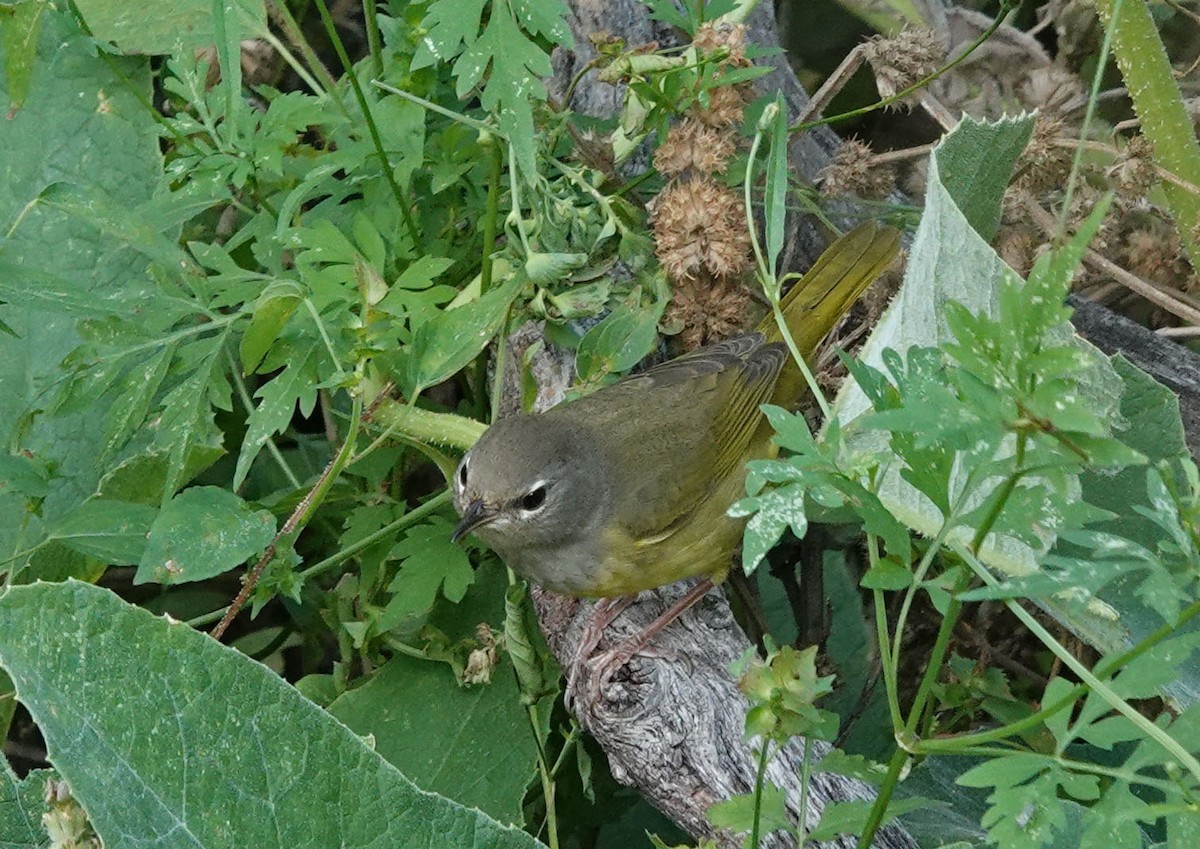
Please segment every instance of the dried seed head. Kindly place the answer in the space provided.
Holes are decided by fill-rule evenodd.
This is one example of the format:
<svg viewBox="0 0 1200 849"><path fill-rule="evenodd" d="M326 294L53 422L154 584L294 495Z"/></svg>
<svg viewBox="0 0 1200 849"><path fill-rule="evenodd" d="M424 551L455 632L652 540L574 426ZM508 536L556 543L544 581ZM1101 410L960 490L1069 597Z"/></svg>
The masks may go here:
<svg viewBox="0 0 1200 849"><path fill-rule="evenodd" d="M863 45L865 59L872 66L880 96L887 98L913 85L936 71L945 59L946 49L940 37L934 30L927 28L907 28L894 36L874 38Z"/></svg>
<svg viewBox="0 0 1200 849"><path fill-rule="evenodd" d="M1087 105L1088 95L1087 89L1078 76L1065 68L1053 64L1027 70L1024 81L1017 87L1017 94L1022 105L1028 109L1036 109L1043 114L1056 115L1065 115L1075 112Z"/></svg>
<svg viewBox="0 0 1200 849"><path fill-rule="evenodd" d="M850 194L865 198L884 198L893 190L895 183L895 172L887 166L875 166L871 165L872 151L867 143L850 138L842 143L830 164L823 169L818 176L822 193L828 196L839 196Z"/></svg>
<svg viewBox="0 0 1200 849"><path fill-rule="evenodd" d="M736 193L703 175L671 183L656 199L652 219L656 243L656 254L667 273L675 282L707 275L720 279L736 277L748 267L749 236L742 203Z"/></svg>
<svg viewBox="0 0 1200 849"><path fill-rule="evenodd" d="M664 323L682 325L679 340L684 350L694 350L706 344L727 338L743 330L749 323L752 301L745 287L733 282L714 281L707 279L693 279L677 282L672 298L664 314Z"/></svg>
<svg viewBox="0 0 1200 849"><path fill-rule="evenodd" d="M1140 198L1159 181L1158 175L1153 160L1153 144L1144 136L1139 134L1132 137L1125 148L1105 173L1114 189L1127 198Z"/></svg>
<svg viewBox="0 0 1200 849"><path fill-rule="evenodd" d="M704 108L698 103L689 110L689 115L702 123L715 128L727 128L736 127L741 124L747 99L745 85L721 86L710 89L706 92L708 103Z"/></svg>
<svg viewBox="0 0 1200 849"><path fill-rule="evenodd" d="M744 24L734 24L727 22L709 22L702 25L695 34L693 45L699 53L706 54L721 51L727 52L728 56L724 61L736 66L747 66L751 64L745 54L745 44L747 28Z"/></svg>
<svg viewBox="0 0 1200 849"><path fill-rule="evenodd" d="M1065 133L1063 122L1039 115L1030 141L1021 159L1021 167L1011 186L1015 189L1027 191L1037 196L1047 191L1063 187L1069 174L1073 155L1070 148L1055 144Z"/></svg>
<svg viewBox="0 0 1200 849"><path fill-rule="evenodd" d="M732 133L712 127L693 118L684 118L670 129L665 140L654 154L654 166L663 176L674 177L691 171L707 174L723 171L736 150L736 138Z"/></svg>

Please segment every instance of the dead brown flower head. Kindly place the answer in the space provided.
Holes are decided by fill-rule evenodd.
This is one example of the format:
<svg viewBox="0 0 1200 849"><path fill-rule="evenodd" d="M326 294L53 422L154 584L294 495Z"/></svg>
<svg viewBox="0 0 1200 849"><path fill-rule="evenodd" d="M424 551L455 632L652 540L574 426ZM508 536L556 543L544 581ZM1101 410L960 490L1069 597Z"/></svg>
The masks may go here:
<svg viewBox="0 0 1200 849"><path fill-rule="evenodd" d="M684 118L670 129L664 142L656 151L654 157L655 168L663 175L673 177L692 171L707 174L723 171L736 149L736 137L731 133L708 125L693 118Z"/></svg>
<svg viewBox="0 0 1200 849"><path fill-rule="evenodd" d="M1153 161L1153 147L1151 142L1139 133L1132 137L1123 151L1105 173L1116 191L1127 198L1138 198L1144 196L1158 181L1158 174Z"/></svg>
<svg viewBox="0 0 1200 849"><path fill-rule="evenodd" d="M909 87L935 72L946 58L946 46L934 30L927 28L907 28L894 36L874 38L863 45L864 56L874 72L879 93L885 99Z"/></svg>
<svg viewBox="0 0 1200 849"><path fill-rule="evenodd" d="M664 324L681 324L682 329L678 337L684 350L694 350L706 344L725 339L742 331L749 323L752 302L747 288L737 283L694 279L677 282L671 301L664 314Z"/></svg>
<svg viewBox="0 0 1200 849"><path fill-rule="evenodd" d="M850 194L865 198L884 198L894 189L895 175L890 167L871 165L872 153L869 144L855 139L848 139L841 144L831 163L818 174L822 193L828 196L839 196Z"/></svg>
<svg viewBox="0 0 1200 849"><path fill-rule="evenodd" d="M1056 143L1066 132L1063 122L1039 115L1030 141L1019 162L1019 170L1012 184L1015 189L1027 191L1037 196L1047 191L1065 187L1071 167L1073 153L1071 149Z"/></svg>
<svg viewBox="0 0 1200 849"><path fill-rule="evenodd" d="M656 255L672 280L690 280L706 274L719 279L737 277L748 267L749 235L741 201L736 193L707 177L698 176L672 183L656 197L652 220L656 243Z"/></svg>
<svg viewBox="0 0 1200 849"><path fill-rule="evenodd" d="M751 64L745 55L745 40L747 28L744 24L734 24L727 22L707 22L698 29L693 40L693 45L699 53L706 54L721 51L727 51L728 57L725 61L734 66L747 66Z"/></svg>

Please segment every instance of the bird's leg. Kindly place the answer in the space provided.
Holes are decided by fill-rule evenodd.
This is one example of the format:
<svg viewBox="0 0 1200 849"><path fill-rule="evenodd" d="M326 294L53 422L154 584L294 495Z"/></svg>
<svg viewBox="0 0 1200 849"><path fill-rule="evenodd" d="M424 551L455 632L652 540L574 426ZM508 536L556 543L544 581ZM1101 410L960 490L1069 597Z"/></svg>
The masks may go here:
<svg viewBox="0 0 1200 849"><path fill-rule="evenodd" d="M617 671L643 650L649 640L695 604L716 585L710 578L704 578L699 581L652 622L639 632L612 649L599 653L592 659L582 654L583 664L588 666L587 684L589 697L594 700L601 696L603 688Z"/></svg>
<svg viewBox="0 0 1200 849"><path fill-rule="evenodd" d="M568 671L565 695L566 706L570 711L577 682L592 653L598 645L607 626L631 605L636 596L620 596L600 599L592 608L588 621L584 628L573 660Z"/></svg>

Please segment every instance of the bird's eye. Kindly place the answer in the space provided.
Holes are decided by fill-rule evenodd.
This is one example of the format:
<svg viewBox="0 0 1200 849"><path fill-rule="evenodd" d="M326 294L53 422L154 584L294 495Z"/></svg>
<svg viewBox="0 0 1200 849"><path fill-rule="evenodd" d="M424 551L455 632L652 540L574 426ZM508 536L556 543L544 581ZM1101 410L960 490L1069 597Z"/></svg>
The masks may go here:
<svg viewBox="0 0 1200 849"><path fill-rule="evenodd" d="M545 503L547 495L547 489L546 485L542 484L537 486L521 498L520 505L521 509L528 512L532 512L537 510Z"/></svg>
<svg viewBox="0 0 1200 849"><path fill-rule="evenodd" d="M464 459L459 468L458 477L459 485L464 488L466 487L468 478L468 464L466 459Z"/></svg>

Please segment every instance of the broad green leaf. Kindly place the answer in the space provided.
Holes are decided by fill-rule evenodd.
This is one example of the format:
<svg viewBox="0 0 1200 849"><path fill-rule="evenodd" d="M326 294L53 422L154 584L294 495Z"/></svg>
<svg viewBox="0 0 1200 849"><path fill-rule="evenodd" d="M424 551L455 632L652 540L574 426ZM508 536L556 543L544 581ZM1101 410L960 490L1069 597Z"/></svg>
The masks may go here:
<svg viewBox="0 0 1200 849"><path fill-rule="evenodd" d="M986 242L994 237L1000 221L1002 197L1015 168L1033 132L1034 122L1029 116L1013 120L1003 120L993 123L977 121L969 118L960 122L953 131L953 144L938 145L938 180L972 229Z"/></svg>
<svg viewBox="0 0 1200 849"><path fill-rule="evenodd" d="M580 342L576 355L576 369L582 380L587 381L597 379L611 373L626 371L638 363L653 347L657 340L657 323L662 312L654 308L643 308L621 304L614 308L610 314L586 333Z"/></svg>
<svg viewBox="0 0 1200 849"><path fill-rule="evenodd" d="M13 676L20 697L45 737L50 760L69 783L106 846L126 846L131 835L162 849L253 847L260 849L324 849L340 847L535 849L541 845L529 836L435 794L423 792L344 725L300 695L266 667L192 629L127 604L106 590L72 582L16 587L0 600L0 664Z"/></svg>
<svg viewBox="0 0 1200 849"><path fill-rule="evenodd" d="M164 506L151 526L134 581L138 583L155 582L162 584L174 584L205 579L237 567L264 549L274 536L276 529L275 518L266 510L254 510L234 493L217 487L188 487Z"/></svg>
<svg viewBox="0 0 1200 849"><path fill-rule="evenodd" d="M210 46L218 41L214 18L213 0L177 0L156 6L153 14L146 14L144 7L122 0L82 0L78 5L81 13L96 37L112 42L125 53L157 54L179 53L186 49ZM265 13L262 0L223 0L225 15L238 15L246 27L261 30L265 25Z"/></svg>
<svg viewBox="0 0 1200 849"><path fill-rule="evenodd" d="M1023 142L1032 127L1031 117L982 124L967 117L939 143L931 159L927 203L909 258L902 288L866 343L860 359L879 371L888 371L886 363L911 356L912 347L952 346L958 335L976 333L977 316L995 316L1004 298L1022 290L1014 275L976 230L987 229L987 219L999 213L999 199ZM877 495L887 509L915 532L932 537L942 525L943 513L932 500L919 492L910 481L922 482L923 470L902 473L897 462L886 464ZM1105 420L1115 420L1123 384L1111 367L1088 344L1076 339L1074 344L1091 353L1092 367L1078 376L1093 413ZM867 396L856 384L846 383L835 404L836 418L846 433L849 453L880 452L888 458L887 434L864 433L851 426L870 407ZM1035 568L1036 559L1051 541L1039 536L1037 548L1009 535L991 535L980 556L991 567L1008 574L1027 574ZM932 424L948 427L957 442L965 446L975 439L972 422L931 415ZM986 162L979 179L949 175L949 163ZM990 387L965 385L956 387L980 406L986 404ZM951 477L950 501L954 501L963 484L962 475ZM1073 338L1068 324L1054 332L1065 343ZM951 536L969 536L966 528L951 530ZM1077 501L1078 483L1073 480L1063 485L1073 490ZM986 494L982 493L967 509L976 509ZM1025 486L1037 480L1028 475ZM995 208L990 214L983 201ZM1004 344L1017 344L1005 336ZM885 422L889 412L875 421Z"/></svg>
<svg viewBox="0 0 1200 849"><path fill-rule="evenodd" d="M338 697L328 711L360 735L372 734L377 751L421 787L482 811L502 821L518 824L522 821L522 799L535 772L537 749L514 679L503 656L490 684L461 686L448 665L398 655L376 672L366 683Z"/></svg>
<svg viewBox="0 0 1200 849"><path fill-rule="evenodd" d="M146 547L147 536L158 512L156 508L145 505L105 499L90 499L72 511L50 531L49 537L74 550L110 565L136 565L141 559Z"/></svg>
<svg viewBox="0 0 1200 849"><path fill-rule="evenodd" d="M415 334L406 354L401 380L406 397L411 400L427 388L448 378L467 365L491 340L500 330L510 305L520 291L523 281L520 275L515 276L475 300L453 309L448 309L421 325Z"/></svg>
<svg viewBox="0 0 1200 849"><path fill-rule="evenodd" d="M103 470L99 462L109 401L93 397L81 412L39 415L35 420L22 419L28 409L44 409L50 393L64 378L63 359L80 343L76 322L112 305L125 313L149 291L145 255L116 240L102 237L90 223L38 200L50 184L92 186L119 204L134 208L147 201L160 183L161 162L155 122L143 103L152 96L147 62L98 55L90 38L80 31L68 8L35 2L42 14L25 103L0 122L0 147L4 152L4 167L0 169L0 229L5 233L3 283L7 287L0 318L16 335L0 334L0 443L49 468L71 469L70 476L56 482L41 504L40 516L51 525L93 493ZM16 523L0 522L0 550L12 552L37 541L44 530L36 517L16 545ZM0 516L22 515L23 502L13 495L0 493ZM0 69L0 102L9 103L14 83L7 67ZM62 298L41 299L47 280Z"/></svg>
<svg viewBox="0 0 1200 849"><path fill-rule="evenodd" d="M47 835L40 818L47 807L43 800L44 784L49 771L36 771L20 781L14 774L6 760L0 758L0 847L7 849L43 849L47 844Z"/></svg>

